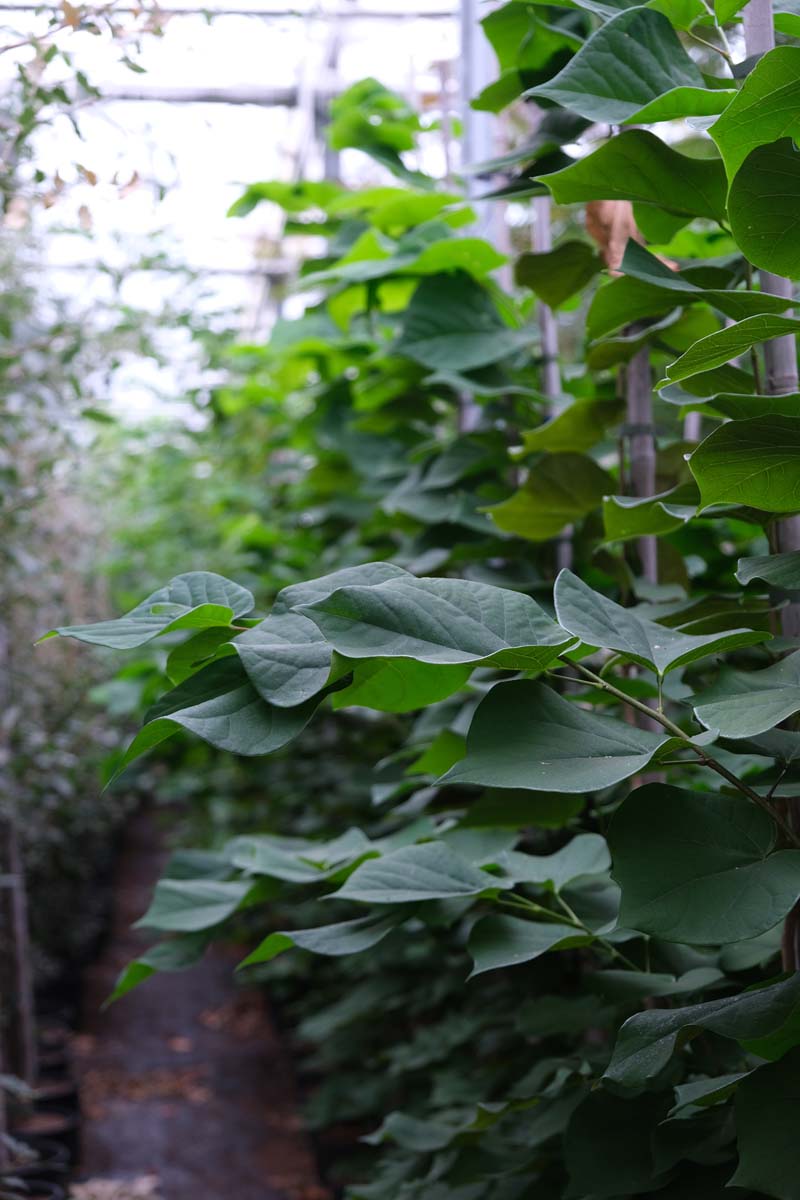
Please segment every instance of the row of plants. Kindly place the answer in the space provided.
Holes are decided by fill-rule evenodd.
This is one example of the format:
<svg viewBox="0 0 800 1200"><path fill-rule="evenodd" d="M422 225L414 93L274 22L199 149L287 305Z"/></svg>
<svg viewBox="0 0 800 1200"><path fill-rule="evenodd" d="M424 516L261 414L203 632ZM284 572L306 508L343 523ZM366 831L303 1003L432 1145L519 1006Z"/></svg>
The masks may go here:
<svg viewBox="0 0 800 1200"><path fill-rule="evenodd" d="M511 1200L515 1197L800 1197L796 1139L799 979L797 594L800 590L797 321L790 313L799 250L793 217L800 190L794 135L800 110L800 49L792 43L797 15L719 1L665 0L621 10L594 0L563 9L512 0L485 19L502 75L476 102L496 111L526 95L533 133L483 171L529 231L527 197L552 197L555 247L519 253L511 293L495 282L505 256L470 232L471 205L403 163L420 127L400 102L371 81L338 107L340 144L358 144L400 175L402 184L354 194L331 182L253 184L236 210L279 202L291 231L324 235L327 253L306 265L299 286L315 298L298 321L279 321L267 345L231 348L228 380L214 395L212 425L185 462L216 531L206 567L242 555L236 582L210 570L181 573L117 619L53 632L133 654L154 640L158 656L131 660L116 682L152 704L116 775L149 751L171 765L162 794L196 794L210 815L203 846L177 851L141 924L165 936L121 975L116 999L157 971L189 968L216 938L245 939L241 970L266 981L293 1017L315 1085L310 1108L317 1125L362 1131L364 1149L336 1167L348 1200ZM554 309L563 342L556 389L550 359Z"/></svg>

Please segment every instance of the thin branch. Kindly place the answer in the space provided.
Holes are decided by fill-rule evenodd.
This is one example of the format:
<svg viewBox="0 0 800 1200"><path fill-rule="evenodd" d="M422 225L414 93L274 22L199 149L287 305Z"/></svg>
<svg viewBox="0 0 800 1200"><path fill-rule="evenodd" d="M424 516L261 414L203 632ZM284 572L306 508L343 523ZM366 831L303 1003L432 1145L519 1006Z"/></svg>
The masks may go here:
<svg viewBox="0 0 800 1200"><path fill-rule="evenodd" d="M777 824L791 845L800 846L800 840L792 828L767 799L752 789L701 747L696 745L688 735L662 712L652 709L624 692L579 663L572 663L580 672L619 700L648 716L685 744L686 748L694 752L705 766L713 770L754 803L764 810Z"/></svg>

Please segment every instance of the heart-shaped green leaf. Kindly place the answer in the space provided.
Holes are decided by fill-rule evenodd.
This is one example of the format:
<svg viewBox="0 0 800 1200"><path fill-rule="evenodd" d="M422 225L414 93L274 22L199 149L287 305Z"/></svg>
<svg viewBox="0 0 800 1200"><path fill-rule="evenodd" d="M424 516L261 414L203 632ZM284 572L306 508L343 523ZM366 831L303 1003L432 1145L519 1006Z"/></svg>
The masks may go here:
<svg viewBox="0 0 800 1200"><path fill-rule="evenodd" d="M316 697L295 708L282 708L271 705L261 698L249 680L238 660L227 658L211 664L165 695L148 714L147 722L131 743L116 768L114 778L133 761L182 728L197 735L214 746L245 756L269 754L292 740L305 728L320 701Z"/></svg>
<svg viewBox="0 0 800 1200"><path fill-rule="evenodd" d="M537 428L523 431L522 436L525 454L544 452L555 454L589 451L603 436L607 427L616 423L621 417L621 404L616 400L588 400L575 402Z"/></svg>
<svg viewBox="0 0 800 1200"><path fill-rule="evenodd" d="M500 530L534 541L544 541L554 536L567 526L581 519L597 507L613 485L611 476L589 457L571 453L549 454L532 467L528 478L521 488L508 499L486 510Z"/></svg>
<svg viewBox="0 0 800 1200"><path fill-rule="evenodd" d="M762 670L748 672L726 668L712 687L693 698L695 715L707 728L718 730L722 736L735 739L754 736L772 729L800 709L800 651Z"/></svg>
<svg viewBox="0 0 800 1200"><path fill-rule="evenodd" d="M306 701L323 689L330 675L332 652L316 625L298 613L288 612L275 616L271 616L243 634L233 643L248 676L259 695L271 703L280 707L293 707Z"/></svg>
<svg viewBox="0 0 800 1200"><path fill-rule="evenodd" d="M768 314L750 316L703 338L702 338L666 369L667 380L676 382L723 365L749 350L752 346L788 334L796 334L800 327L800 320Z"/></svg>
<svg viewBox="0 0 800 1200"><path fill-rule="evenodd" d="M588 944L592 941L591 936L572 930L565 924L528 921L509 916L489 916L478 921L471 931L467 947L474 964L470 978L486 972L531 961L551 950L566 949Z"/></svg>
<svg viewBox="0 0 800 1200"><path fill-rule="evenodd" d="M800 589L800 551L791 551L786 553L745 558L739 559L736 576L741 585L746 585L755 579L760 579L775 587L790 590Z"/></svg>
<svg viewBox="0 0 800 1200"><path fill-rule="evenodd" d="M560 205L602 199L622 199L653 204L675 214L721 220L725 218L727 185L723 163L715 160L691 158L674 150L647 130L630 130L602 144L598 149L565 168L539 177Z"/></svg>
<svg viewBox="0 0 800 1200"><path fill-rule="evenodd" d="M697 91L704 93L704 79L699 69L685 51L668 19L660 13L645 8L635 7L613 17L597 30L554 78L529 90L525 96L548 99L591 120L617 124L633 117L652 102L677 89L681 90L687 110L673 115L692 115L695 111L692 102Z"/></svg>
<svg viewBox="0 0 800 1200"><path fill-rule="evenodd" d="M608 717L588 712L566 700L546 686L531 681L517 680L495 686L479 705L467 737L467 756L450 769L441 782L571 793L594 792L609 787L645 769L662 750L674 744L674 740Z"/></svg>
<svg viewBox="0 0 800 1200"><path fill-rule="evenodd" d="M800 1048L795 1048L779 1061L759 1068L747 1076L736 1089L735 1108L739 1160L737 1170L728 1183L733 1188L750 1189L781 1200L795 1200L800 1169L800 1147L798 1143L796 1123L793 1119L798 1103L798 1073L800 1069Z"/></svg>
<svg viewBox="0 0 800 1200"><path fill-rule="evenodd" d="M478 895L485 890L510 885L479 869L440 841L402 847L377 859L370 859L360 865L334 895L338 898L378 904L393 904Z"/></svg>
<svg viewBox="0 0 800 1200"><path fill-rule="evenodd" d="M608 496L603 501L603 515L606 537L609 541L626 540L648 535L663 535L680 528L695 515L700 497L694 484L685 484L653 497Z"/></svg>
<svg viewBox="0 0 800 1200"><path fill-rule="evenodd" d="M451 664L483 662L512 669L537 669L552 661L572 641L529 596L506 589L464 580L407 578L392 580L372 588L345 587L301 610L314 621L337 651L348 658L413 658L425 663Z"/></svg>
<svg viewBox="0 0 800 1200"><path fill-rule="evenodd" d="M704 1030L738 1041L748 1041L766 1038L786 1025L800 1009L800 971L783 981L710 1001L674 1010L652 1010L637 1014L626 1021L619 1033L610 1064L604 1076L608 1082L638 1089L643 1088L661 1072L679 1046Z"/></svg>
<svg viewBox="0 0 800 1200"><path fill-rule="evenodd" d="M672 941L693 944L724 944L758 936L781 921L800 897L800 850L776 850L776 826L767 813L743 796L693 792L653 783L631 793L614 816L609 836L614 876L621 888L620 925Z"/></svg>
<svg viewBox="0 0 800 1200"><path fill-rule="evenodd" d="M88 643L116 649L133 649L162 634L185 629L200 630L216 626L228 626L234 618L250 612L254 605L253 596L248 590L219 575L208 572L196 571L177 576L120 618L88 625L61 627L45 635L40 641L56 635L73 638Z"/></svg>
<svg viewBox="0 0 800 1200"><path fill-rule="evenodd" d="M731 181L751 152L760 146L800 133L800 47L780 46L763 55L747 76L740 90L709 131L720 151L728 176Z"/></svg>
<svg viewBox="0 0 800 1200"><path fill-rule="evenodd" d="M271 615L279 615L299 606L312 603L329 595L338 588L352 585L367 586L374 586L391 579L411 577L409 572L389 562L371 562L358 566L345 568L321 577L291 585L281 590L276 598Z"/></svg>
<svg viewBox="0 0 800 1200"><path fill-rule="evenodd" d="M770 635L762 631L740 629L705 635L692 635L660 625L625 608L590 588L571 572L565 569L558 576L555 587L555 603L559 621L563 627L589 645L614 650L662 676L672 670L703 658L735 647L755 644L768 640Z"/></svg>
<svg viewBox="0 0 800 1200"><path fill-rule="evenodd" d="M783 513L800 510L800 419L772 415L741 421L731 421L714 430L687 460L701 492L701 509L717 504L744 505L767 512Z"/></svg>
<svg viewBox="0 0 800 1200"><path fill-rule="evenodd" d="M144 916L135 924L139 927L174 932L197 932L220 924L240 907L254 887L252 881L181 880L166 878L157 883L151 904Z"/></svg>
<svg viewBox="0 0 800 1200"><path fill-rule="evenodd" d="M408 659L363 659L353 664L353 677L351 685L333 694L333 709L355 706L362 706L385 712L408 712L428 706L446 698L465 686L473 669L470 664L434 664Z"/></svg>
<svg viewBox="0 0 800 1200"><path fill-rule="evenodd" d="M372 915L330 925L300 930L281 931L270 934L239 965L238 969L258 963L270 961L284 951L294 946L322 956L337 957L359 953L376 945L381 941L406 918L407 913L400 916L393 914L389 916Z"/></svg>
<svg viewBox="0 0 800 1200"><path fill-rule="evenodd" d="M431 369L471 370L497 362L515 352L530 347L530 331L510 328L504 324L488 291L468 276L449 274L432 276L422 281L405 313L401 335L397 347L399 352Z"/></svg>
<svg viewBox="0 0 800 1200"><path fill-rule="evenodd" d="M760 146L749 154L732 181L728 198L728 208L731 230L741 251L754 265L771 272L793 278L800 276L800 237L796 217L800 199L800 154L791 138L785 138L767 145Z"/></svg>
<svg viewBox="0 0 800 1200"><path fill-rule="evenodd" d="M550 855L533 855L512 850L506 852L502 857L499 865L514 881L542 885L555 892L559 892L579 878L605 874L610 869L611 861L605 838L597 834L587 833L577 835L561 849Z"/></svg>
<svg viewBox="0 0 800 1200"><path fill-rule="evenodd" d="M528 287L550 307L556 308L584 287L603 267L603 261L594 249L585 241L571 240L562 243L552 250L539 253L524 253L517 260L515 266L515 279L518 285Z"/></svg>

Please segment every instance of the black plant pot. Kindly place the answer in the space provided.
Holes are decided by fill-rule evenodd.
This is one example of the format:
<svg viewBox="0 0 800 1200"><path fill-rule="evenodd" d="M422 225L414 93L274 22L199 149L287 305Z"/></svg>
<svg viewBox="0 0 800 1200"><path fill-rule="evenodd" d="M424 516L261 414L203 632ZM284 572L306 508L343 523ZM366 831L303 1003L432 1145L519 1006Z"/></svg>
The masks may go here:
<svg viewBox="0 0 800 1200"><path fill-rule="evenodd" d="M4 1178L8 1177L26 1180L30 1178L52 1182L58 1182L66 1176L69 1170L70 1163L68 1151L62 1143L34 1136L16 1139L24 1144L31 1153L30 1160L10 1166L6 1172L0 1172L0 1187Z"/></svg>
<svg viewBox="0 0 800 1200"><path fill-rule="evenodd" d="M5 1187L0 1180L0 1196L22 1200L66 1200L67 1196L65 1188L59 1184L37 1178L25 1179L24 1189L16 1189L12 1187Z"/></svg>
<svg viewBox="0 0 800 1200"><path fill-rule="evenodd" d="M80 1121L78 1112L69 1109L55 1106L45 1109L36 1107L29 1113L16 1119L12 1125L12 1136L23 1138L42 1138L59 1143L64 1146L71 1161L77 1163L80 1153Z"/></svg>
<svg viewBox="0 0 800 1200"><path fill-rule="evenodd" d="M58 1110L79 1113L79 1097L76 1081L68 1071L57 1073L50 1073L43 1075L34 1091L33 1103L38 1111Z"/></svg>

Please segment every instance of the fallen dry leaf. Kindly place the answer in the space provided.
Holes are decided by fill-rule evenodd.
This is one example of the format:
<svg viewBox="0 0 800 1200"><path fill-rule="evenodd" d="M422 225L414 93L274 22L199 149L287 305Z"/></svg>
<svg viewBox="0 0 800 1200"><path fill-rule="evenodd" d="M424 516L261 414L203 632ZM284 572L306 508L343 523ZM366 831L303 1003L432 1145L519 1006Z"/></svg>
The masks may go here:
<svg viewBox="0 0 800 1200"><path fill-rule="evenodd" d="M176 1053L190 1053L193 1048L193 1042L191 1038L178 1035L168 1039L167 1044L170 1049Z"/></svg>
<svg viewBox="0 0 800 1200"><path fill-rule="evenodd" d="M81 1087L82 1107L85 1114L91 1118L102 1117L109 1104L118 1100L140 1102L155 1099L169 1099L184 1100L194 1104L207 1103L213 1095L205 1080L207 1068L202 1066L171 1069L161 1068L146 1072L132 1073L106 1068L90 1069L83 1074Z"/></svg>
<svg viewBox="0 0 800 1200"><path fill-rule="evenodd" d="M205 1010L199 1016L200 1023L208 1029L215 1031L224 1031L232 1033L235 1038L246 1040L269 1030L260 996L245 993L235 997L218 1008Z"/></svg>

